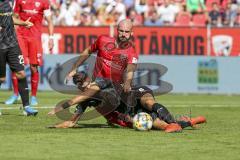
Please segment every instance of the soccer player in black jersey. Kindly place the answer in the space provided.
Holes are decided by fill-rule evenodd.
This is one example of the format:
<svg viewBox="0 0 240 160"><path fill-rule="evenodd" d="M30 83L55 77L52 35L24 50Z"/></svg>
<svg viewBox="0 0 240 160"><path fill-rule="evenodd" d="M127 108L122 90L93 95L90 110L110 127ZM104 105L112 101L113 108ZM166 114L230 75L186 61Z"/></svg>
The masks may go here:
<svg viewBox="0 0 240 160"><path fill-rule="evenodd" d="M127 104L125 104L126 100L124 100L125 97L121 95L122 99L121 103L117 103L116 97L120 95L114 92L115 88L111 88L105 89L100 91L96 97L97 99L92 98L78 105L75 113L70 120L59 124L55 125L56 128L66 128L74 126L86 109L86 108L90 106L94 106L99 113L103 113L106 106L110 109L114 109L115 110L107 114L102 114L108 121L110 123L116 124L121 126L126 127L132 128L132 117L136 114L140 112L145 112L151 115L153 119L153 128L163 130L166 132L178 132L187 127L196 125L197 124L206 122L206 119L202 116L197 117L193 118L184 117L179 120L176 120L166 107L160 104L155 101L153 93L151 89L145 86L141 86L139 87L133 87L131 92L133 93L131 98L135 107L129 109ZM74 83L78 85L79 89L81 89L83 83L87 81L83 80L88 78L82 73L78 73L74 78L73 76ZM105 103L110 101L114 102L112 103ZM108 106L112 104L112 108ZM130 100L128 96L128 101ZM98 106L104 107L102 108Z"/></svg>
<svg viewBox="0 0 240 160"><path fill-rule="evenodd" d="M0 0L0 86L5 81L6 71L6 64L8 64L12 72L16 73L19 85L19 93L21 97L24 109L24 114L29 115L35 115L39 112L29 106L29 92L25 73L24 68L24 61L18 43L14 27L14 24L18 25L22 25L27 27L31 27L32 23L28 20L26 21L22 21L13 17L12 7L13 5L13 0Z"/></svg>

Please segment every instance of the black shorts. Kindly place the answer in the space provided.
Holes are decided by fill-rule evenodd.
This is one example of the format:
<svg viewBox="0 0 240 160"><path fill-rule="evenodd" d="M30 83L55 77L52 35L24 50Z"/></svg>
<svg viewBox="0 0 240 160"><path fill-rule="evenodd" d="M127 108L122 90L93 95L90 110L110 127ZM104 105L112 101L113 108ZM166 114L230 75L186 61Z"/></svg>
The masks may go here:
<svg viewBox="0 0 240 160"><path fill-rule="evenodd" d="M0 49L0 78L2 78L6 76L6 64L8 64L12 72L18 72L24 70L24 61L23 57L21 53L21 51L18 45L13 47L5 49Z"/></svg>
<svg viewBox="0 0 240 160"><path fill-rule="evenodd" d="M135 98L139 99L144 96L144 95L148 93L149 94L153 96L154 97L153 91L149 88L146 86L136 86L138 87L133 87L132 90L134 93Z"/></svg>
<svg viewBox="0 0 240 160"><path fill-rule="evenodd" d="M95 78L94 82L96 83L101 90L111 87L112 87L112 81L108 79L98 77L96 78Z"/></svg>

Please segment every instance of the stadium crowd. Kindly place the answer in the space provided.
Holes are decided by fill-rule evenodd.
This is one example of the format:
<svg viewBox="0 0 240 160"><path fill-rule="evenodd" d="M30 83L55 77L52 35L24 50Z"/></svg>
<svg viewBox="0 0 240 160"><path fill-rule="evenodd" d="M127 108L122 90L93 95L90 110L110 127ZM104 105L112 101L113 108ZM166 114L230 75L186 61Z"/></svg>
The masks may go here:
<svg viewBox="0 0 240 160"><path fill-rule="evenodd" d="M231 27L236 26L240 26L240 0L50 0L53 17L55 26L97 26L114 25L123 19L130 18L135 26L206 26L207 24L218 27L226 26Z"/></svg>

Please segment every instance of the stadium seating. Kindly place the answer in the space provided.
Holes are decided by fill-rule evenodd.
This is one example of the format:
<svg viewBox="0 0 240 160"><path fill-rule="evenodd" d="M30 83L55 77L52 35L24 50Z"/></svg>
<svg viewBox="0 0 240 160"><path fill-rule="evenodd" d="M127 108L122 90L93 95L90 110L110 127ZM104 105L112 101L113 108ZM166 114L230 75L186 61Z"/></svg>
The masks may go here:
<svg viewBox="0 0 240 160"><path fill-rule="evenodd" d="M194 26L206 26L207 19L205 14L197 14L193 15L192 19L193 25Z"/></svg>
<svg viewBox="0 0 240 160"><path fill-rule="evenodd" d="M190 14L189 14L185 12L181 13L179 13L176 18L175 26L189 26L191 23L191 18Z"/></svg>
<svg viewBox="0 0 240 160"><path fill-rule="evenodd" d="M212 3L214 3L214 2L220 5L220 0L206 0L206 7L207 11L211 11L212 9Z"/></svg>

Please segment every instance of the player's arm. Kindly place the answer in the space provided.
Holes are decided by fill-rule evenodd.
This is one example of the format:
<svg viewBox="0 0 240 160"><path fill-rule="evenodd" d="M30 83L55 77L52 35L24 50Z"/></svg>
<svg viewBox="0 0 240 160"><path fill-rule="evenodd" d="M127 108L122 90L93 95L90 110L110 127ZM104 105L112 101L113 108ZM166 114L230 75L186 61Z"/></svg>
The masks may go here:
<svg viewBox="0 0 240 160"><path fill-rule="evenodd" d="M91 46L90 46L84 50L81 54L81 56L79 56L78 60L73 64L72 68L67 77L67 79L69 79L75 75L78 67L83 64L84 60L85 62L91 54L92 53L91 50Z"/></svg>
<svg viewBox="0 0 240 160"><path fill-rule="evenodd" d="M135 71L137 67L138 55L136 52L134 47L131 47L129 51L131 53L128 56L128 62L126 75L124 81L124 88L123 86L124 92L129 92L131 90L131 86L134 74Z"/></svg>
<svg viewBox="0 0 240 160"><path fill-rule="evenodd" d="M133 63L134 64L128 64L127 67L127 71L125 80L124 85L124 92L129 92L131 90L131 86L134 74L134 72L136 69L137 65Z"/></svg>
<svg viewBox="0 0 240 160"><path fill-rule="evenodd" d="M22 19L17 18L17 15L14 15L12 16L14 24L17 25L25 26L25 27L29 28L33 26L33 22L32 24L30 21L31 18L29 18L25 21L20 20Z"/></svg>
<svg viewBox="0 0 240 160"><path fill-rule="evenodd" d="M53 40L54 36L53 38L54 30L54 26L52 18L51 10L49 9L45 10L44 9L45 20L47 21L48 27L49 38L49 42L48 46L49 44L49 48L51 51L54 45Z"/></svg>

